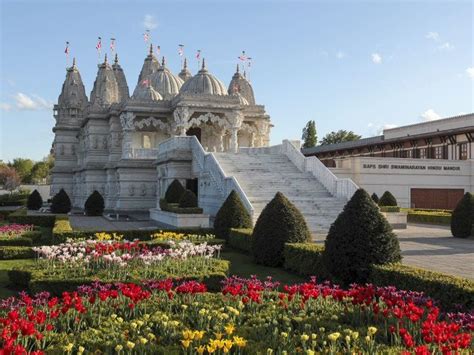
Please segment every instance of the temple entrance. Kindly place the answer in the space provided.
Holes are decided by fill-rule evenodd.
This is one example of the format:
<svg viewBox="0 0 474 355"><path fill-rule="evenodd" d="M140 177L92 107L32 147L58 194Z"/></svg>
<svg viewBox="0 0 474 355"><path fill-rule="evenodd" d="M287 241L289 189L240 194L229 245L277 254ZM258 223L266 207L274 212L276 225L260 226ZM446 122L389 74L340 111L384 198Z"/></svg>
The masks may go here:
<svg viewBox="0 0 474 355"><path fill-rule="evenodd" d="M201 128L197 127L191 127L186 133L187 136L196 136L197 140L198 139L200 143L201 141Z"/></svg>

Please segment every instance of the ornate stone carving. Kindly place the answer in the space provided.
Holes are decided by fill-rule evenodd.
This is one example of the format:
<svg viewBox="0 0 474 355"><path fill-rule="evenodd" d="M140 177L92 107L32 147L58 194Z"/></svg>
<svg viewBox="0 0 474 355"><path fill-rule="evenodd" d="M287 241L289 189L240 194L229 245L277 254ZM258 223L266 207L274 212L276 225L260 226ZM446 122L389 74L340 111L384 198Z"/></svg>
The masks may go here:
<svg viewBox="0 0 474 355"><path fill-rule="evenodd" d="M132 184L130 184L128 188L129 192L130 197L131 196L134 196L135 194L135 186Z"/></svg>
<svg viewBox="0 0 474 355"><path fill-rule="evenodd" d="M188 108L189 107L181 106L175 109L173 113L174 122L173 123L173 129L177 134L181 136L185 136L186 135L186 131L189 126L188 125L188 120L190 116L190 112Z"/></svg>
<svg viewBox="0 0 474 355"><path fill-rule="evenodd" d="M141 196L146 196L147 194L147 187L143 182L141 185L140 193L141 191Z"/></svg>
<svg viewBox="0 0 474 355"><path fill-rule="evenodd" d="M135 118L135 115L131 112L125 112L120 115L120 119L121 125L124 130L133 130L134 126L133 122Z"/></svg>

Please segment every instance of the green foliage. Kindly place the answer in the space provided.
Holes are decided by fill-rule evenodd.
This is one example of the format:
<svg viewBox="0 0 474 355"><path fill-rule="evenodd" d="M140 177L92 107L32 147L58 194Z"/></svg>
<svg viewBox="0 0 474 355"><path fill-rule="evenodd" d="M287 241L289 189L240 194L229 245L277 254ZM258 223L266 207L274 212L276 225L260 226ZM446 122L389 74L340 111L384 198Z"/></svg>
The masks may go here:
<svg viewBox="0 0 474 355"><path fill-rule="evenodd" d="M251 253L252 249L252 234L253 232L251 228L240 228L242 229L231 228L228 239L228 244L233 248L242 251L246 253Z"/></svg>
<svg viewBox="0 0 474 355"><path fill-rule="evenodd" d="M362 137L361 136L354 133L353 131L340 130L336 132L333 131L327 134L323 138L320 142L321 145L326 145L340 143L350 141L354 141L358 140Z"/></svg>
<svg viewBox="0 0 474 355"><path fill-rule="evenodd" d="M371 272L371 276L369 281L379 286L385 286L390 285L400 289L424 292L427 295L439 301L444 308L448 310L454 310L456 306L461 305L467 310L474 309L474 281L414 267L396 263L385 265L373 265Z"/></svg>
<svg viewBox="0 0 474 355"><path fill-rule="evenodd" d="M5 189L11 192L18 188L20 186L21 182L21 178L17 171L12 167L7 166L4 166L0 167L0 185Z"/></svg>
<svg viewBox="0 0 474 355"><path fill-rule="evenodd" d="M0 237L0 246L32 246L34 241L30 238L24 237L10 237L6 236L8 237Z"/></svg>
<svg viewBox="0 0 474 355"><path fill-rule="evenodd" d="M21 179L21 182L26 183L31 183L31 172L34 165L34 162L30 159L17 158L13 160L13 163L9 164L12 167L17 171Z"/></svg>
<svg viewBox="0 0 474 355"><path fill-rule="evenodd" d="M257 263L269 266L279 266L283 264L283 251L285 243L291 243L306 242L310 240L310 233L304 217L301 213L282 193L278 192L275 196L266 206L261 213L256 223L252 237L252 251L254 259Z"/></svg>
<svg viewBox="0 0 474 355"><path fill-rule="evenodd" d="M64 189L62 189L52 198L51 211L53 213L61 213L59 214L69 213L71 209L71 202L68 195L67 194Z"/></svg>
<svg viewBox="0 0 474 355"><path fill-rule="evenodd" d="M182 196L179 201L179 207L182 208L194 208L198 207L198 201L196 195L190 190L186 190Z"/></svg>
<svg viewBox="0 0 474 355"><path fill-rule="evenodd" d="M215 232L217 237L226 240L229 238L230 228L252 228L252 222L251 217L246 209L239 196L233 189L217 213L215 218L214 225Z"/></svg>
<svg viewBox="0 0 474 355"><path fill-rule="evenodd" d="M458 203L452 214L451 223L451 232L454 237L464 238L469 237L472 233L472 228L474 221L474 197L468 192L466 192L462 199Z"/></svg>
<svg viewBox="0 0 474 355"><path fill-rule="evenodd" d="M315 122L314 120L309 120L303 130L302 136L303 144L303 148L308 148L315 147L317 144L317 132Z"/></svg>
<svg viewBox="0 0 474 355"><path fill-rule="evenodd" d="M25 259L30 259L35 257L35 253L30 246L0 246L0 260L4 260Z"/></svg>
<svg viewBox="0 0 474 355"><path fill-rule="evenodd" d="M189 207L185 208L179 207L179 204L175 203L169 203L164 199L160 199L160 209L163 211L175 213L180 214L201 214L203 213L203 209L198 207Z"/></svg>
<svg viewBox="0 0 474 355"><path fill-rule="evenodd" d="M386 212L390 213L399 212L401 211L400 207L396 206L380 206L380 211L382 212Z"/></svg>
<svg viewBox="0 0 474 355"><path fill-rule="evenodd" d="M284 249L284 263L283 267L287 270L294 272L300 275L309 276L315 276L318 278L327 278L328 276L323 260L324 246L312 243L286 243Z"/></svg>
<svg viewBox="0 0 474 355"><path fill-rule="evenodd" d="M52 167L48 161L41 161L35 163L31 170L30 177L31 182L34 183L44 183L47 179L49 176L51 167Z"/></svg>
<svg viewBox="0 0 474 355"><path fill-rule="evenodd" d="M423 211L419 211L415 210L409 210L407 216L407 221L410 223L423 223L443 225L451 225L451 218L452 212L437 212Z"/></svg>
<svg viewBox="0 0 474 355"><path fill-rule="evenodd" d="M400 248L398 240L387 220L382 216L378 208L365 190L359 188L332 225L325 241L324 263L327 269L332 275L345 284L349 284L353 282L365 282L369 275L370 265L375 264L387 264L401 260Z"/></svg>
<svg viewBox="0 0 474 355"><path fill-rule="evenodd" d="M180 184L179 180L175 179L169 186L165 194L165 200L169 203L178 203L185 192L185 190L181 183Z"/></svg>
<svg viewBox="0 0 474 355"><path fill-rule="evenodd" d="M35 189L28 197L27 204L27 208L31 210L38 210L42 207L43 201L41 196L39 192Z"/></svg>
<svg viewBox="0 0 474 355"><path fill-rule="evenodd" d="M102 196L98 191L94 190L93 192L88 198L85 203L84 208L87 216L102 216L105 207L105 203L103 198Z"/></svg>
<svg viewBox="0 0 474 355"><path fill-rule="evenodd" d="M379 201L379 206L397 206L397 201L395 197L389 191L385 191Z"/></svg>
<svg viewBox="0 0 474 355"><path fill-rule="evenodd" d="M55 216L51 215L36 215L28 216L26 208L21 208L14 212L9 214L7 220L12 223L23 224L32 224L36 226L49 227L53 227L55 222Z"/></svg>
<svg viewBox="0 0 474 355"><path fill-rule="evenodd" d="M371 196L372 200L376 203L374 204L377 204L379 203L379 199L378 195L374 192Z"/></svg>
<svg viewBox="0 0 474 355"><path fill-rule="evenodd" d="M0 195L0 206L25 206L28 198L28 193L26 192L21 191L19 192L13 192L9 194Z"/></svg>

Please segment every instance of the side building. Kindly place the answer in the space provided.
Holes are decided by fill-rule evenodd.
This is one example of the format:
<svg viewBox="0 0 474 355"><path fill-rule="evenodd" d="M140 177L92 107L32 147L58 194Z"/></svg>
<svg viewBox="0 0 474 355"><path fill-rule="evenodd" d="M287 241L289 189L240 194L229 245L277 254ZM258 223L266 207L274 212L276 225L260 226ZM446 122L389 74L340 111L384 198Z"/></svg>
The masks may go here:
<svg viewBox="0 0 474 355"><path fill-rule="evenodd" d="M319 146L301 150L305 156L315 156L339 178L351 178L356 184L370 192L381 196L386 189L393 193L401 207L453 209L465 192L474 192L474 114L456 116L428 122L420 123L384 130L383 135L366 138L351 142Z"/></svg>

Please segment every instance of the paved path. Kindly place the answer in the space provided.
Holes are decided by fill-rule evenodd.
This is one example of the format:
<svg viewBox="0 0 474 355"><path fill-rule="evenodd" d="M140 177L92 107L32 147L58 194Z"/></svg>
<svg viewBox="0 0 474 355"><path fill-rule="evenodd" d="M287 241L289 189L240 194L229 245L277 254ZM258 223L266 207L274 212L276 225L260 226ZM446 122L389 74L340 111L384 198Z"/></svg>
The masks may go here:
<svg viewBox="0 0 474 355"><path fill-rule="evenodd" d="M89 217L76 215L72 215L70 218L70 222L73 229L84 230L112 231L117 230L147 229L158 228L164 228L164 225L160 225L159 223L152 221L133 220L131 221L112 221L107 219L103 217Z"/></svg>

